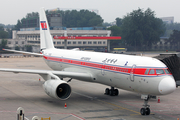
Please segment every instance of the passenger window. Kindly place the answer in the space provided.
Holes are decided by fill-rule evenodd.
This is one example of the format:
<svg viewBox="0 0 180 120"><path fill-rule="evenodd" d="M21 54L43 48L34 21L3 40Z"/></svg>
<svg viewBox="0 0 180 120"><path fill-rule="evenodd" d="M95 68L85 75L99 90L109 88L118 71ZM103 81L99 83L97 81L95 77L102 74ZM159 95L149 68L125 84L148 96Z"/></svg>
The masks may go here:
<svg viewBox="0 0 180 120"><path fill-rule="evenodd" d="M155 74L155 73L154 69L151 69L149 73L150 74Z"/></svg>
<svg viewBox="0 0 180 120"><path fill-rule="evenodd" d="M148 74L149 73L149 69L146 69L145 74Z"/></svg>
<svg viewBox="0 0 180 120"><path fill-rule="evenodd" d="M156 74L165 74L165 73L163 69L156 69Z"/></svg>
<svg viewBox="0 0 180 120"><path fill-rule="evenodd" d="M165 69L166 74L170 74L169 70L167 69Z"/></svg>

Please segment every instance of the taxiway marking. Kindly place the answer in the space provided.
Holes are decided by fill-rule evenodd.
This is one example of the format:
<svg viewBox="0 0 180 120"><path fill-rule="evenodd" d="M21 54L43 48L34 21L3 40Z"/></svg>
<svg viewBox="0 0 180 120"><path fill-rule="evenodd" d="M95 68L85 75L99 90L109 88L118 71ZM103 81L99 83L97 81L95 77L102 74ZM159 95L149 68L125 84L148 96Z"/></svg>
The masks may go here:
<svg viewBox="0 0 180 120"><path fill-rule="evenodd" d="M81 96L83 96L90 99L94 99L95 98L97 100L106 104L108 104L112 106L117 107L120 109L121 109L125 110L130 111L139 115L140 115L140 112L135 111L121 106L108 102L101 100L96 97L92 97L81 93L75 92L74 91L72 92ZM116 110L118 109L113 109Z"/></svg>

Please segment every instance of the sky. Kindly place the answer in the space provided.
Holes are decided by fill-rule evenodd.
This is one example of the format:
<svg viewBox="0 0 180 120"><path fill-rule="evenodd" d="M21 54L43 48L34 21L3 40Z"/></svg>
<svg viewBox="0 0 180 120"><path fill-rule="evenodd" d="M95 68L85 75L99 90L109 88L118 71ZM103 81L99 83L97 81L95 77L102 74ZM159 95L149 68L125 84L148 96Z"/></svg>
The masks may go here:
<svg viewBox="0 0 180 120"><path fill-rule="evenodd" d="M176 22L180 23L180 0L0 0L0 15L1 15L0 19L0 23L7 25L8 24L17 24L17 19L21 20L24 16L25 17L27 13L38 12L41 7L44 7L46 10L51 9L59 8L80 9L96 9L99 11L99 15L104 19L104 22L114 22L117 17L122 18L126 15L134 10L136 10L139 8L146 10L148 8L149 8L153 11L155 11L156 17L170 17L174 16L174 22Z"/></svg>

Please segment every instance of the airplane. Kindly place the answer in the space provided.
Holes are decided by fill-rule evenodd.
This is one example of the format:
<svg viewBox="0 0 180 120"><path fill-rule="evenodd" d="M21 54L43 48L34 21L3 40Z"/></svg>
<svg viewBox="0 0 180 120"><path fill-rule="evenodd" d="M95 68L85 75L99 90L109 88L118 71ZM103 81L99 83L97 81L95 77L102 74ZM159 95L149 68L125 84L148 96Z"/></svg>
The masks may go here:
<svg viewBox="0 0 180 120"><path fill-rule="evenodd" d="M117 88L138 93L141 94L141 99L145 100L144 101L144 105L140 110L141 115L150 115L150 107L148 104L148 100L153 96L162 95L166 95L172 93L176 88L176 84L174 79L167 66L163 63L157 59L148 57L118 54L106 53L85 51L81 51L78 49L66 50L68 49L56 49L54 46L52 37L50 33L49 27L44 8L41 8L39 13L40 15L40 41L41 53L34 53L19 51L4 49L4 50L23 53L36 55L43 56L43 58L46 63L52 70L42 70L22 69L18 69L0 68L0 71L8 72L21 73L25 73L38 74L44 78L45 82L43 85L44 90L46 94L54 98L65 100L69 98L71 94L71 87L68 83L73 79L77 79L83 81L99 83L105 85L112 87L110 88L105 88L105 95L116 96L120 93ZM67 81L64 81L63 78L71 78Z"/></svg>

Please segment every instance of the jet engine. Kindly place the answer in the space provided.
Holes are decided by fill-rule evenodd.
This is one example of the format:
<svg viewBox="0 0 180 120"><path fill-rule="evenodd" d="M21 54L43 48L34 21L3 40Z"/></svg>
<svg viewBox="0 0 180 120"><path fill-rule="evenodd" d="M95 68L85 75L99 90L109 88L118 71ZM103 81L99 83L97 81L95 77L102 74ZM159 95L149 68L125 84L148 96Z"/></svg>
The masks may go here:
<svg viewBox="0 0 180 120"><path fill-rule="evenodd" d="M48 95L54 98L58 98L62 100L65 100L69 98L71 94L71 88L67 83L67 82L60 80L47 80L43 85L44 90L46 93Z"/></svg>

